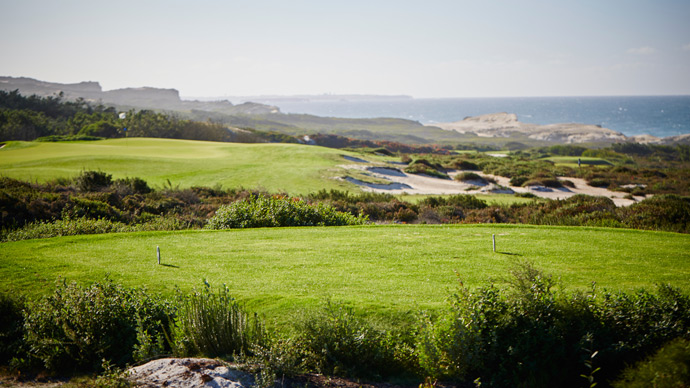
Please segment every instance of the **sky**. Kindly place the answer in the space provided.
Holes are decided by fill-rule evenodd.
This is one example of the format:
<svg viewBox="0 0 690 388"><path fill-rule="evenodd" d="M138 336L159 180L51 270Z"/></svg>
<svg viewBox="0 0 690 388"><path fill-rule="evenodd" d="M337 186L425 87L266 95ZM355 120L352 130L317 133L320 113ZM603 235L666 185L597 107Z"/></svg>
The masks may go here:
<svg viewBox="0 0 690 388"><path fill-rule="evenodd" d="M176 88L183 97L201 97L315 94L354 94L409 95L419 98L529 96L690 95L690 0L488 0L366 1L162 0L109 1L93 0L0 0L0 76L28 77L51 82L68 83L97 80L105 90L132 87Z"/></svg>

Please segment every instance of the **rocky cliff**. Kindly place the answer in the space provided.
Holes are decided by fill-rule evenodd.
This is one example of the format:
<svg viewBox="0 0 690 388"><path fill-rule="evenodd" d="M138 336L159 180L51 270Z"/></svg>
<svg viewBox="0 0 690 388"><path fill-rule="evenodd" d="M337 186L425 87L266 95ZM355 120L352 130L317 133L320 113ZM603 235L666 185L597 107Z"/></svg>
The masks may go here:
<svg viewBox="0 0 690 388"><path fill-rule="evenodd" d="M147 87L117 89L104 92L98 82L82 82L74 84L65 84L48 82L22 77L0 77L0 90L12 91L17 89L23 95L55 96L62 94L65 99L72 100L81 98L91 102L117 106L120 110L128 108L179 111L190 111L195 110L213 112L221 112L227 114L266 114L279 112L278 108L269 105L250 103L235 105L228 101L189 101L181 100L178 90Z"/></svg>

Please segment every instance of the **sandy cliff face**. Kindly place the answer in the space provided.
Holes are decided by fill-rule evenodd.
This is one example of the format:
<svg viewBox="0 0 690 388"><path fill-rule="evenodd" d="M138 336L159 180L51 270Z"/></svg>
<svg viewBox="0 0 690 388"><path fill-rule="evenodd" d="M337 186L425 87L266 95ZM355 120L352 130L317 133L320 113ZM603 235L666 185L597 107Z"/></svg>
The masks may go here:
<svg viewBox="0 0 690 388"><path fill-rule="evenodd" d="M495 113L478 116L469 117L457 122L433 124L434 126L446 130L464 133L473 133L479 136L488 137L512 137L516 135L526 136L532 139L563 143L614 142L622 142L627 140L626 136L619 132L595 125L572 123L541 125L520 122L515 114L503 113Z"/></svg>

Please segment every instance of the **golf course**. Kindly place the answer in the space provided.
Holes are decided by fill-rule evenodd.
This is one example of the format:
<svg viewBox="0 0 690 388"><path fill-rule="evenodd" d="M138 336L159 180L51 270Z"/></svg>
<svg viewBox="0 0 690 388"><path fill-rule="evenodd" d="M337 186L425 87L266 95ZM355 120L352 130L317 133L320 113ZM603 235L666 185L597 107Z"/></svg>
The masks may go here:
<svg viewBox="0 0 690 388"><path fill-rule="evenodd" d="M568 199L540 198L524 187L514 194L485 192L473 184L406 171L400 156L295 144L247 144L147 138L120 138L94 141L6 142L0 150L3 220L0 249L0 289L5 309L27 323L11 333L26 331L13 354L29 354L49 370L59 370L59 361L87 371L100 369L92 360L124 358L117 365L169 355L220 357L227 360L246 355L271 378L314 370L323 374L418 380L424 376L470 381L475 375L488 376L493 382L539 380L571 384L569 376L581 375L581 355L594 340L608 359L601 379L616 379L628 360L638 360L684 332L686 294L690 289L690 234L674 232L687 230L685 197L664 194L646 197L641 188L626 199L628 206L616 206L612 197L624 195L601 188L597 197L576 191L588 187L585 178L571 178ZM445 155L445 166L500 163L509 173L508 157L461 153ZM474 372L440 368L447 360L471 366L474 349L463 341L477 341L476 349L486 349ZM392 178L403 179L424 194L389 194L384 187ZM583 160L588 173L599 174L607 164L594 157ZM451 194L424 193L424 184L454 186ZM520 166L549 170L551 164L524 156ZM522 359L538 365L509 378ZM578 163L575 157L552 157L553 165ZM506 356L495 369L492 357L504 357L506 348L525 353ZM128 345L122 347L112 333L128 332ZM435 165L421 154L408 163ZM437 164L433 167L459 177L463 173ZM564 353L552 359L538 356L544 350ZM542 375L538 370L567 370L567 374ZM607 169L621 176L633 170L616 167ZM127 329L99 329L118 321ZM246 338L239 345L223 333ZM380 188L368 192L361 182Z"/></svg>
<svg viewBox="0 0 690 388"><path fill-rule="evenodd" d="M233 295L253 308L276 319L299 308L310 307L329 299L346 302L365 314L396 314L418 309L437 309L460 279L467 286L479 286L491 280L502 283L512 266L519 262L529 262L557 278L568 291L588 290L594 281L600 288L628 291L664 283L687 289L690 276L690 236L683 234L619 229L512 225L371 225L358 227L275 228L217 231L194 230L165 232L147 232L76 236L3 243L0 253L0 274L4 291L20 290L33 295L45 293L58 278L83 283L102 280L105 276L132 287L142 286L170 295L176 287L186 290L201 286L204 280L216 286L227 284ZM326 188L346 188L355 192L357 187L332 178L342 171L343 155L360 155L327 148L289 144L241 144L134 138L84 142L42 143L11 142L0 151L0 165L4 176L39 182L71 177L85 170L98 170L120 177L136 176L149 181L153 187L182 186L260 187L268 191L303 194ZM156 265L156 246L162 250L162 265ZM369 159L390 160L394 158L370 155ZM491 245L494 234L497 240L496 253ZM513 197L514 202L527 200Z"/></svg>

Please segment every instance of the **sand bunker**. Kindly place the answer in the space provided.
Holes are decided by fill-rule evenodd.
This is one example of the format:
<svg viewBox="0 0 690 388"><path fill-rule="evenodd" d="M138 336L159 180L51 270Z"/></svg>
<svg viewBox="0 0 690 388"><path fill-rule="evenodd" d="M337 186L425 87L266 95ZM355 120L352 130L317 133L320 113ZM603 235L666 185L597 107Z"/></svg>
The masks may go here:
<svg viewBox="0 0 690 388"><path fill-rule="evenodd" d="M478 173L482 177L494 180L496 184L479 181L472 181L464 182L439 178L423 175L405 173L397 168L381 166L349 165L341 167L349 169L355 169L365 171L371 176L391 182L387 184L377 184L365 182L351 177L345 177L344 179L360 186L365 191L394 194L433 194L437 195L448 194L494 194L531 193L538 197L553 199L565 199L578 194L609 197L618 206L627 206L633 204L635 200L624 198L627 194L623 192L617 192L602 188L589 186L584 179L565 177L560 179L571 181L576 187L549 188L542 186L516 187L510 185L510 178ZM447 174L452 178L465 171L451 171ZM636 200L641 200L645 197L637 197Z"/></svg>
<svg viewBox="0 0 690 388"><path fill-rule="evenodd" d="M341 155L343 158L349 161L359 163L369 163L369 162L363 159L358 158L350 156L345 155Z"/></svg>

